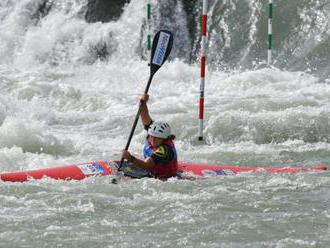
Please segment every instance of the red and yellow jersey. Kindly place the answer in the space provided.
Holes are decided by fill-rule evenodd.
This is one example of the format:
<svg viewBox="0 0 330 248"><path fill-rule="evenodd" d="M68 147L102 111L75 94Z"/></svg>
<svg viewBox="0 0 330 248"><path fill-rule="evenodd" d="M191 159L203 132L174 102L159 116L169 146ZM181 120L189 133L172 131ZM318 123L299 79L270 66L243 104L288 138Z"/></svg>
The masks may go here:
<svg viewBox="0 0 330 248"><path fill-rule="evenodd" d="M150 170L153 175L158 178L168 178L174 176L176 176L178 168L177 155L177 154L173 141L170 139L167 140L162 144L157 147L152 147L147 137L144 147L143 151L145 159L146 158L150 157L154 160L155 164L155 167L151 168Z"/></svg>

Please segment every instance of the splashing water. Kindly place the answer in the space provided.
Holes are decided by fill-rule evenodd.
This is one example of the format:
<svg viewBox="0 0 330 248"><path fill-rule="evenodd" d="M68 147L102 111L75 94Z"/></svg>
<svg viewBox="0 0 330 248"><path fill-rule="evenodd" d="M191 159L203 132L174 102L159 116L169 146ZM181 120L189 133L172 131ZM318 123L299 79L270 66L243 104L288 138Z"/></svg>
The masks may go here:
<svg viewBox="0 0 330 248"><path fill-rule="evenodd" d="M188 64L189 58L198 57L198 39L190 39L187 20L189 13L184 13L184 1L176 1L168 18L162 9L172 7L165 1L154 1L155 28L164 27L178 31L172 58L155 76L150 91L150 111L154 119L167 119L177 137L176 144L180 160L187 161L258 167L324 165L330 165L330 119L329 104L330 92L328 72L329 4L325 1L280 1L276 3L279 13L288 10L281 21L273 21L278 33L274 68L265 68L262 64L266 56L265 40L266 24L265 4L260 1L210 1L209 69L207 75L205 105L205 144L197 141L199 73L197 60ZM327 247L330 241L329 222L329 172L297 174L248 174L195 181L179 181L175 179L164 182L152 179L133 180L113 185L110 178L92 178L79 182L61 182L48 179L22 184L0 182L0 222L1 247L131 247L133 242L138 247L170 247L180 245L184 247ZM119 20L107 23L87 23L84 18L88 0L59 0L47 1L51 6L48 13L40 14L40 8L45 2L41 0L9 0L0 2L0 171L26 170L94 160L118 160L127 139L137 108L138 96L142 93L149 75L148 63L140 57L143 52L143 28L146 1L133 0L126 6ZM130 148L133 153L140 155L145 136L143 128L139 124Z"/></svg>

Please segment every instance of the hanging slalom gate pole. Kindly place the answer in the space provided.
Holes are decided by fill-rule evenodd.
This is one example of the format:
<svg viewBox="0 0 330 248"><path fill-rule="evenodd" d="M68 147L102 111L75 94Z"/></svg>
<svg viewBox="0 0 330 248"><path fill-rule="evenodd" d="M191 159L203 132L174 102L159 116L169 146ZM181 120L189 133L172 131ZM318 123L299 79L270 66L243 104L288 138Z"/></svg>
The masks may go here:
<svg viewBox="0 0 330 248"><path fill-rule="evenodd" d="M148 53L150 52L151 48L151 0L148 0L147 7L147 49Z"/></svg>
<svg viewBox="0 0 330 248"><path fill-rule="evenodd" d="M273 8L273 0L269 0L268 8L269 12L268 25L268 46L267 63L269 65L271 65L272 61L272 37L272 26Z"/></svg>
<svg viewBox="0 0 330 248"><path fill-rule="evenodd" d="M201 72L200 89L199 110L199 135L198 140L203 140L203 130L204 110L204 96L205 80L205 76L206 56L207 34L207 18L208 0L203 0L203 7L202 24L202 28L201 33L202 37L201 42Z"/></svg>

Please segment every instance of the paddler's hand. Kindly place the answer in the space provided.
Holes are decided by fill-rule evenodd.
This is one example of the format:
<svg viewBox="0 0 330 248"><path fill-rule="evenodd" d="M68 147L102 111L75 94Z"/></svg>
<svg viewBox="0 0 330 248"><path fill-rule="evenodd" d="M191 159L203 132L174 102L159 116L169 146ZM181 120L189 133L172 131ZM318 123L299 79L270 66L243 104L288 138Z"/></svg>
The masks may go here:
<svg viewBox="0 0 330 248"><path fill-rule="evenodd" d="M129 160L133 157L132 156L129 151L126 150L122 150L122 158L128 160Z"/></svg>
<svg viewBox="0 0 330 248"><path fill-rule="evenodd" d="M148 102L149 98L149 95L148 94L144 94L140 96L140 99L144 104Z"/></svg>

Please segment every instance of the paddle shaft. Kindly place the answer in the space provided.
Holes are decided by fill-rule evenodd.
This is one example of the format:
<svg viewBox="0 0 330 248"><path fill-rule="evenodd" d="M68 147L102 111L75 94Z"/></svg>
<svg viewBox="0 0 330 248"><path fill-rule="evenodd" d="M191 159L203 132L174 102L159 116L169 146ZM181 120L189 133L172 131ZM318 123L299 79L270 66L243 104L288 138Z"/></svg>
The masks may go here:
<svg viewBox="0 0 330 248"><path fill-rule="evenodd" d="M125 150L128 150L129 147L133 136L139 119L142 109L144 103L141 99L140 102L138 110L134 121L133 124L128 140L125 147ZM152 78L153 80L154 73L151 73L145 90L144 93L145 94L147 94L149 90L151 84ZM124 158L121 158L119 169L120 168L122 167L122 163L124 162Z"/></svg>

